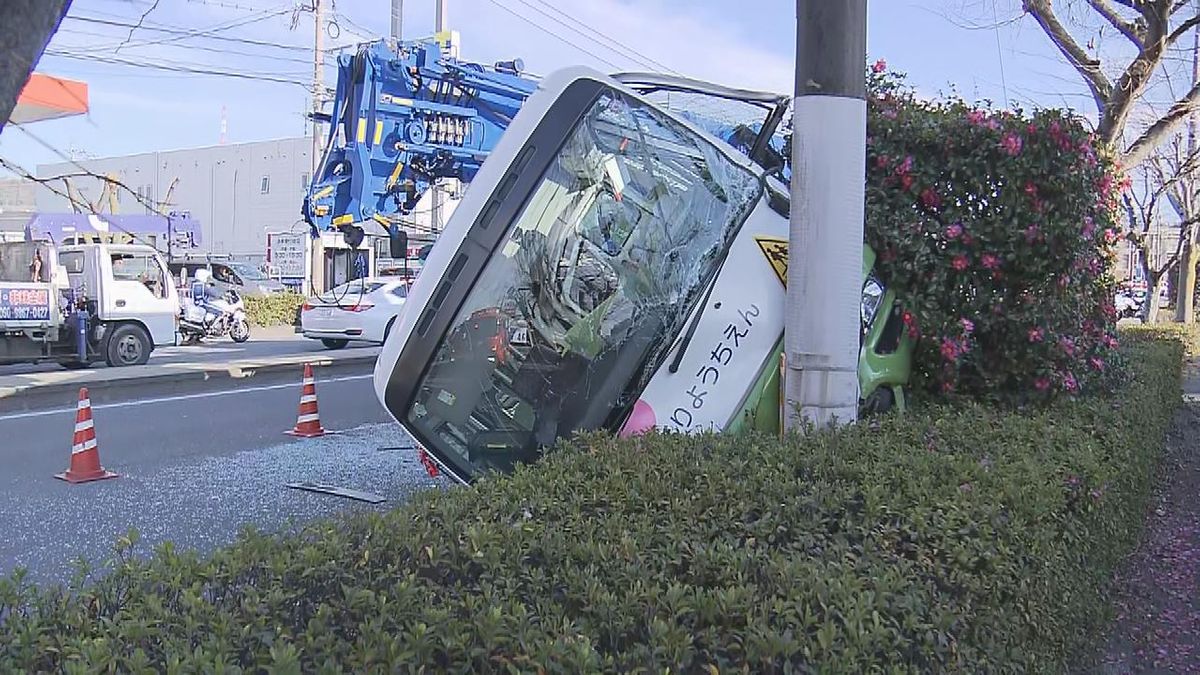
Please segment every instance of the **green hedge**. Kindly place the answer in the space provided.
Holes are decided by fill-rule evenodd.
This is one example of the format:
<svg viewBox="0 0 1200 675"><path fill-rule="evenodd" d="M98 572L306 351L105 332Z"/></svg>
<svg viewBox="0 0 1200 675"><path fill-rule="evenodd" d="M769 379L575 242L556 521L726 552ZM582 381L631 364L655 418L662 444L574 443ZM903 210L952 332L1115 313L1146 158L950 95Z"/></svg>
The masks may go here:
<svg viewBox="0 0 1200 675"><path fill-rule="evenodd" d="M263 326L298 325L299 309L306 299L304 295L292 292L286 292L260 297L244 297L247 316L252 324Z"/></svg>
<svg viewBox="0 0 1200 675"><path fill-rule="evenodd" d="M804 439L652 436L621 442L598 436L581 438L538 465L473 487L427 493L395 511L315 524L289 536L248 535L208 559L163 546L149 563L124 553L109 576L72 590L39 590L13 580L0 584L0 671L230 672L232 665L258 672L396 672L417 670L468 672L934 672L1057 671L1092 640L1108 615L1104 588L1117 561L1132 547L1166 428L1180 398L1181 345L1131 333L1122 348L1132 367L1114 397L1060 402L1040 411L998 412L972 406L942 407Z"/></svg>

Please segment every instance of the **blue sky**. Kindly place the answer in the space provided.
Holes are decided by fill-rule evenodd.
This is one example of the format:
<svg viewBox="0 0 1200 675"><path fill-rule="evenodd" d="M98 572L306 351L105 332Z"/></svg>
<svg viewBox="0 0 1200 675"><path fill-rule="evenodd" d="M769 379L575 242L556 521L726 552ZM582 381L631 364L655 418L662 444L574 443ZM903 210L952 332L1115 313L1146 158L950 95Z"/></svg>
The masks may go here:
<svg viewBox="0 0 1200 675"><path fill-rule="evenodd" d="M47 55L37 67L42 72L88 81L91 112L87 117L43 122L24 130L10 125L0 136L0 155L33 171L38 164L62 161L62 155L99 157L215 144L219 140L221 112L225 107L228 143L302 135L311 68L312 18L303 12L292 30L292 3L281 0L161 0L144 24L180 32L239 24L198 38L148 30L135 32L130 43L115 51L130 29L100 22L135 23L153 0L74 0L69 17L49 46L52 53L82 56ZM519 55L531 72L546 73L562 65L585 64L604 70L662 68L731 85L790 91L795 25L793 0L510 0L450 0L449 25L460 32L463 58L489 63ZM1073 106L1088 114L1094 108L1082 84L1031 20L1019 17L1019 0L872 0L869 4L868 55L909 74L910 81L928 96L953 88L965 96L1026 105ZM347 45L388 32L389 0L335 0L326 32L328 44ZM417 37L433 33L433 0L405 1L405 37ZM237 73L281 82L151 70L118 63L114 60ZM972 30L967 24L993 24L997 19L1005 25ZM249 45L248 40L283 46Z"/></svg>

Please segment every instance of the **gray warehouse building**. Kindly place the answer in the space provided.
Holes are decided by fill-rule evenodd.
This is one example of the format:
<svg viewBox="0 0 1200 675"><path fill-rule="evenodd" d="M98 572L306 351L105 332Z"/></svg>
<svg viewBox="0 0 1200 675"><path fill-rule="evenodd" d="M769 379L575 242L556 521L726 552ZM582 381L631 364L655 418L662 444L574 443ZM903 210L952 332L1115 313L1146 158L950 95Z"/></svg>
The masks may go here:
<svg viewBox="0 0 1200 675"><path fill-rule="evenodd" d="M89 202L101 201L101 208L107 210L108 198L101 200L106 176L112 176L150 203L166 202L166 210L187 211L202 224L202 251L227 254L246 260L262 260L266 254L266 232L302 228L300 209L310 178L311 137L298 137L274 140L167 151L40 165L37 172L40 179L81 172L81 167L99 177L72 178L69 183ZM41 212L72 212L70 200L47 189L36 189L36 209ZM129 192L115 190L115 200L118 213L139 214L152 212ZM59 183L56 188L65 192L65 184Z"/></svg>
<svg viewBox="0 0 1200 675"><path fill-rule="evenodd" d="M95 175L69 179L82 198L107 210L110 202L104 194L105 177L113 177L150 203L165 203L163 210L187 212L202 225L201 252L229 255L255 264L266 259L268 232L307 231L300 211L310 179L312 139L308 136L167 151L39 165L37 175L43 180L84 171ZM72 212L70 200L54 191L33 186L36 202L34 210L10 205L11 222L3 226L10 229L22 228L28 211ZM152 211L129 192L116 189L114 205L118 213L139 214ZM418 204L413 219L414 234L431 231L432 191ZM442 196L441 222L449 216L458 200L448 194ZM9 201L18 201L18 185L1 186L0 194L9 194ZM57 191L66 192L65 182L53 182ZM19 195L28 201L28 184Z"/></svg>

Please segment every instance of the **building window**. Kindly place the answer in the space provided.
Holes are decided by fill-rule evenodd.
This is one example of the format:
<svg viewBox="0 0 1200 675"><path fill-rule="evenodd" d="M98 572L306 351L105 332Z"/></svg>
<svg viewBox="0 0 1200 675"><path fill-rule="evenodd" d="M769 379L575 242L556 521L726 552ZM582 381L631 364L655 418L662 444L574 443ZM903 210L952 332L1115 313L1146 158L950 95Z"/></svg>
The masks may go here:
<svg viewBox="0 0 1200 675"><path fill-rule="evenodd" d="M309 188L310 177L309 173L306 172L301 174L301 192L307 192Z"/></svg>
<svg viewBox="0 0 1200 675"><path fill-rule="evenodd" d="M270 180L269 176L262 176L260 184L260 193L266 195L264 194L269 194L270 186Z"/></svg>

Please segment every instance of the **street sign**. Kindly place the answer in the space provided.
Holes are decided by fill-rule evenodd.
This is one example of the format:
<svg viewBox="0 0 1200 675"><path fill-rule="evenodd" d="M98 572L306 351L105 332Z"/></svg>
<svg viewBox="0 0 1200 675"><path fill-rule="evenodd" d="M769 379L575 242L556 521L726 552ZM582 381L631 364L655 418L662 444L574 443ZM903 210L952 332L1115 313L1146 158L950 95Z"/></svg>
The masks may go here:
<svg viewBox="0 0 1200 675"><path fill-rule="evenodd" d="M272 266L278 268L280 276L284 278L304 278L306 273L308 259L307 246L307 235L303 232L278 232L268 234L268 259Z"/></svg>

